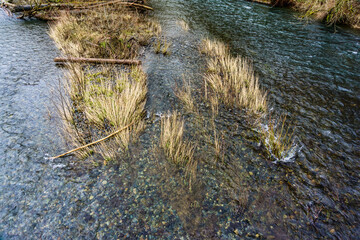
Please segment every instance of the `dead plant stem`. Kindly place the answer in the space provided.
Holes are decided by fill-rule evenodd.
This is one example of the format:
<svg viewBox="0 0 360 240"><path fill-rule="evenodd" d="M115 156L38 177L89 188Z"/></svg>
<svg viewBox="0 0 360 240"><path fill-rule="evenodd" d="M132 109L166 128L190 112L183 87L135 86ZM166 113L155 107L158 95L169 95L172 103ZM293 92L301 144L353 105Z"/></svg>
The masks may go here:
<svg viewBox="0 0 360 240"><path fill-rule="evenodd" d="M71 150L67 152L51 158L52 159L56 159L67 155L71 153L88 147L96 144L112 137L122 131L133 125L135 122L134 120L133 122L126 126L118 130L103 138L93 142L77 148Z"/></svg>

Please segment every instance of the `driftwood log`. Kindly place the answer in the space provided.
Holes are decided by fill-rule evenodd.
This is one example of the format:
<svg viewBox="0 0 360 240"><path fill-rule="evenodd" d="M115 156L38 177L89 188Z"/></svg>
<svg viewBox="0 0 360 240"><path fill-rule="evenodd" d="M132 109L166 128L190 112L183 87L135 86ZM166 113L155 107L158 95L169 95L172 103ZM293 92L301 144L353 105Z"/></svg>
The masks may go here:
<svg viewBox="0 0 360 240"><path fill-rule="evenodd" d="M54 62L61 63L70 62L81 63L85 63L104 64L115 64L134 65L140 65L141 63L141 61L140 60L122 59L112 59L92 58L78 58L66 57L62 57L60 58L54 58Z"/></svg>

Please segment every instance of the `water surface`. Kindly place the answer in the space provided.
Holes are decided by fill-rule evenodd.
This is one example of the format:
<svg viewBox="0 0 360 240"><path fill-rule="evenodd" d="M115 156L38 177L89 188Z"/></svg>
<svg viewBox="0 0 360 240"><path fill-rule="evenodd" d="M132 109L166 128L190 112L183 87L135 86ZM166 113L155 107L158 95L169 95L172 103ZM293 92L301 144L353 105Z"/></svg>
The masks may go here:
<svg viewBox="0 0 360 240"><path fill-rule="evenodd" d="M56 116L51 100L54 95L50 92L63 72L53 64L52 59L59 54L47 34L47 24L39 21L22 21L8 18L0 11L0 144L0 239L67 238L93 239L124 238L172 239L179 237L190 239L242 239L246 238L293 239L332 238L349 239L360 234L359 223L359 155L360 54L360 35L356 31L340 28L336 31L319 23L301 23L293 11L241 1L228 0L206 1L161 0L152 2L156 16L162 25L164 37L171 41L170 56L155 54L150 45L143 56L144 68L148 75L148 92L147 110L149 114L147 129L136 146L131 146L128 154L118 161L106 164L99 160L96 165L88 165L72 157L51 161L46 158L67 148L57 130ZM293 162L275 164L268 160L261 150L253 146L246 133L248 129L228 110L222 109L217 121L218 132L223 136L225 161L215 166L207 163L209 159L200 159L199 180L192 192L182 185L180 172L168 166L156 147L159 140L159 115L181 107L174 93L176 86L181 84L184 75L191 81L201 95L202 75L205 69L204 58L197 51L201 39L208 36L222 40L230 46L232 53L252 59L262 87L268 92L274 117L285 113L296 128L295 134L303 148ZM189 23L191 30L186 32L177 24L180 19ZM197 132L189 124L189 136Z"/></svg>

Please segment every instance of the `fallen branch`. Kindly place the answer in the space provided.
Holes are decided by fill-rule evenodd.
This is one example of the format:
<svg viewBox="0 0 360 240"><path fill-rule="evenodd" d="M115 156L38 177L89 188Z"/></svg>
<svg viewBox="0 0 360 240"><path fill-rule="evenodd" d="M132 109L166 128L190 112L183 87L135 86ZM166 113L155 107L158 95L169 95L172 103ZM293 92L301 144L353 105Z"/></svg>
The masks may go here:
<svg viewBox="0 0 360 240"><path fill-rule="evenodd" d="M110 59L92 58L74 58L71 57L67 58L54 58L54 62L61 63L69 62L84 63L90 63L101 64L105 63L112 64L116 64L135 65L140 65L141 63L141 61L140 60L122 59Z"/></svg>
<svg viewBox="0 0 360 240"><path fill-rule="evenodd" d="M114 0L116 1L102 2L101 1L97 4L89 3L77 4L65 3L51 4L29 5L16 5L5 2L4 5L5 6L10 8L12 12L16 12L33 11L33 10L38 11L45 10L51 8L59 8L80 9L86 9L95 8L107 5L115 4L119 4L136 7L143 8L148 10L152 10L154 9L150 7L145 5L131 2L125 2L122 0Z"/></svg>
<svg viewBox="0 0 360 240"><path fill-rule="evenodd" d="M50 8L66 8L71 7L69 8L74 8L74 6L70 4L42 4L40 5L19 5L11 6L11 8L12 12L16 12L33 11L31 10L39 11L44 10Z"/></svg>
<svg viewBox="0 0 360 240"><path fill-rule="evenodd" d="M107 136L103 138L93 142L77 148L71 150L67 152L54 157L49 158L51 159L56 159L67 155L74 152L88 147L96 144L112 137L122 131L133 125L136 122L134 121L128 125L118 130Z"/></svg>
<svg viewBox="0 0 360 240"><path fill-rule="evenodd" d="M80 8L84 8L88 9L91 8L95 8L107 5L116 4L121 4L131 6L143 8L148 10L152 10L154 9L150 7L145 5L131 2L125 2L122 0L114 0L116 1L111 1L99 4L93 5L86 7L78 7Z"/></svg>

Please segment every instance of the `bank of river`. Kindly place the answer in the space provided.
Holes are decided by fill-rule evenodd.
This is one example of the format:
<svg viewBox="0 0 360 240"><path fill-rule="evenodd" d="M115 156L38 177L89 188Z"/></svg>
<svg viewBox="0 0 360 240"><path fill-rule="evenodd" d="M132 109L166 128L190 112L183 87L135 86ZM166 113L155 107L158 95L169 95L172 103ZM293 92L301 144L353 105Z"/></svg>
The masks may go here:
<svg viewBox="0 0 360 240"><path fill-rule="evenodd" d="M360 57L359 33L348 29L340 29L334 34L332 29L316 23L304 26L288 9L277 9L243 1L222 0L216 1L180 1L152 1L156 16L162 25L164 35L171 44L171 56L156 55L150 46L143 56L144 68L148 75L148 99L146 107L150 117L147 122L147 127L138 144L130 148L129 157L119 162L98 166L84 166L73 157L51 161L45 157L61 150L61 137L57 135L55 118L49 118L47 107L52 111L50 86L63 74L51 61L58 53L46 32L46 24L38 21L23 21L8 19L4 14L0 16L1 56L0 70L1 92L1 155L0 236L6 239L51 238L125 238L172 239L176 236L193 239L278 238L337 238L348 239L359 234L359 125L359 106L360 102L359 73ZM297 126L295 133L303 149L293 162L274 164L249 143L244 128L235 120L231 112L221 111L216 122L227 140L226 159L233 161L222 172L202 164L199 172L200 184L192 194L175 181L180 179L167 174L163 166L164 159L159 159L153 146L158 143L159 129L159 115L173 109L182 109L174 93L175 84L181 84L184 73L199 90L202 86L203 60L197 48L201 38L208 36L219 39L229 44L233 54L247 57L253 60L256 72L260 75L260 84L268 91L274 116L287 113L289 121ZM231 193L247 198L242 209L238 208ZM191 30L187 33L178 23L179 19L187 22ZM225 187L231 179L234 192Z"/></svg>

